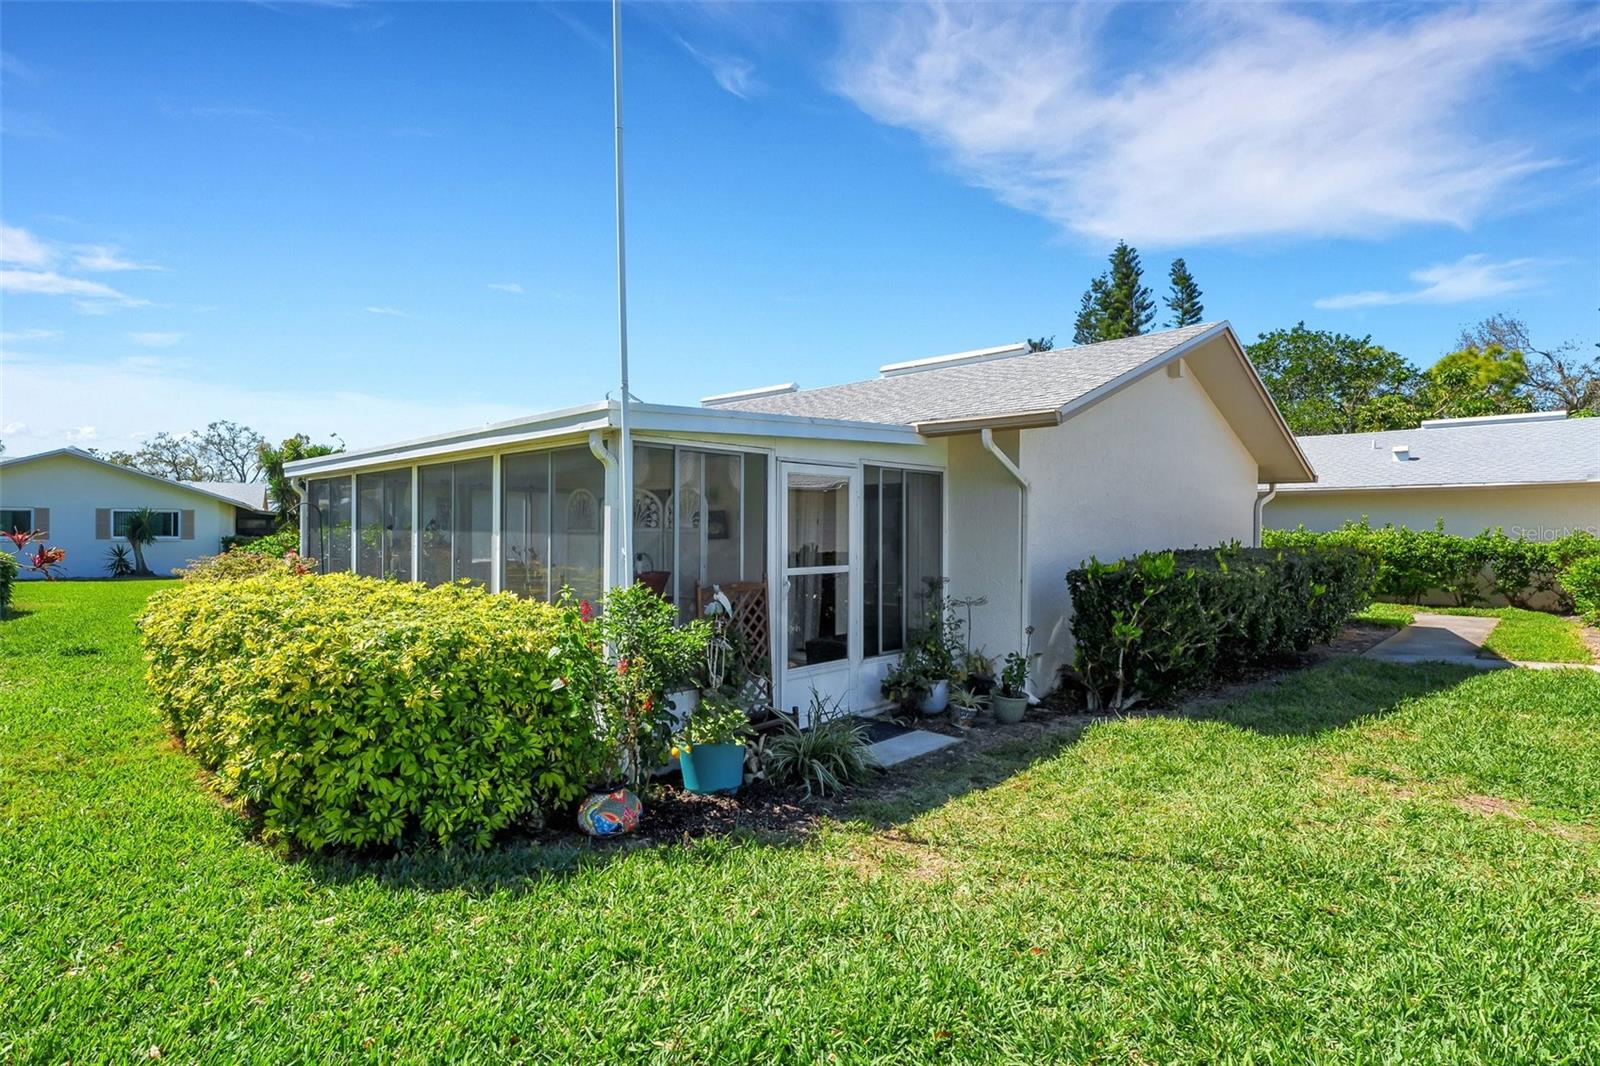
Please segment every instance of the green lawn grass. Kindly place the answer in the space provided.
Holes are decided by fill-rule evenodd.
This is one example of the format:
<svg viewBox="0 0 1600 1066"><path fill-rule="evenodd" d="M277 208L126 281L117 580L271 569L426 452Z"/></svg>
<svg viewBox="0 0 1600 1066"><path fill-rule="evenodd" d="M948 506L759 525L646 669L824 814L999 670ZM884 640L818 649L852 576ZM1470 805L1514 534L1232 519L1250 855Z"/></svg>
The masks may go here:
<svg viewBox="0 0 1600 1066"><path fill-rule="evenodd" d="M1585 671L1483 671L1342 659L1186 715L1114 721L892 778L806 842L737 838L632 850L508 846L479 856L428 853L384 861L284 860L254 843L161 732L141 682L132 617L151 584L25 584L0 639L0 1059L55 1062L141 1059L154 1047L169 1061L335 1061L347 1058L714 1061L1586 1061L1600 1042L1600 677Z"/></svg>
<svg viewBox="0 0 1600 1066"><path fill-rule="evenodd" d="M1501 618L1485 643L1486 648L1504 658L1519 661L1568 663L1593 663L1594 657L1582 639L1578 625L1570 619L1546 613L1509 607L1490 608L1417 607L1403 604L1374 603L1355 617L1356 621L1399 629L1408 625L1417 611L1448 614Z"/></svg>

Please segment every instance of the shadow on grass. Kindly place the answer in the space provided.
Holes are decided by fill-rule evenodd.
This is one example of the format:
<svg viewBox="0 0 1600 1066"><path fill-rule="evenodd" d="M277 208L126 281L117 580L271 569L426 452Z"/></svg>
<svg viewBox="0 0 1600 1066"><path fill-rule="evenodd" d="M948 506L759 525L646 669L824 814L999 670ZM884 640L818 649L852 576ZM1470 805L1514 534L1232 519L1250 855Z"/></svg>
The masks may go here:
<svg viewBox="0 0 1600 1066"><path fill-rule="evenodd" d="M1310 669L1290 673L1243 694L1226 695L1193 701L1175 711L1181 717L1221 722L1268 736L1313 736L1346 727L1360 719L1392 714L1406 701L1451 688L1482 672L1476 668L1440 662L1392 663L1358 657L1341 658Z"/></svg>
<svg viewBox="0 0 1600 1066"><path fill-rule="evenodd" d="M474 895L525 891L542 882L598 869L619 858L643 851L667 851L671 861L711 861L717 850L732 847L782 848L804 845L809 831L774 833L737 827L698 838L692 846L674 837L594 843L576 832L507 839L483 852L420 850L386 855L301 857L297 861L318 880L336 883L366 881L397 890L465 892ZM1215 721L1267 736L1314 738L1364 719L1391 714L1409 700L1454 687L1480 671L1441 663L1400 665L1348 657L1282 675L1244 691L1195 700L1159 714L1202 721ZM807 804L817 821L861 822L877 830L892 829L964 796L995 787L1067 751L1092 726L1107 719L1059 715L1013 727L992 727L934 756L898 766L833 803Z"/></svg>

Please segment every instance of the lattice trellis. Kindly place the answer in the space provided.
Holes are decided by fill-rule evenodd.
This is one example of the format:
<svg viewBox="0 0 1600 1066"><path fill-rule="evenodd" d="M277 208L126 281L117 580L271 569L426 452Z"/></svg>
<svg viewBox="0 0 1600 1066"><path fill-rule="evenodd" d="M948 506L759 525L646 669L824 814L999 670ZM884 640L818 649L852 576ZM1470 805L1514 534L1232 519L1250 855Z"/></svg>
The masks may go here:
<svg viewBox="0 0 1600 1066"><path fill-rule="evenodd" d="M721 583L715 586L696 585L696 611L701 617L719 589L727 598L731 606L730 630L739 634L743 661L739 664L752 676L762 679L766 691L770 694L770 640L771 626L766 585L764 581Z"/></svg>

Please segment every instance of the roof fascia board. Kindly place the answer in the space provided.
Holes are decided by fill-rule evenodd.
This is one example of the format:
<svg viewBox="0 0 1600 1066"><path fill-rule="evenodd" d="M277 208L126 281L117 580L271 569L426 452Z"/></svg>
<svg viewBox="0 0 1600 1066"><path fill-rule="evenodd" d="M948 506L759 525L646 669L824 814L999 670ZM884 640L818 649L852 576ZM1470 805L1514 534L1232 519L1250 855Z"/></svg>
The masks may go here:
<svg viewBox="0 0 1600 1066"><path fill-rule="evenodd" d="M921 444L927 442L915 427L901 424L869 422L725 409L652 404L635 404L630 407L630 422L635 428L666 432L812 439L895 444Z"/></svg>
<svg viewBox="0 0 1600 1066"><path fill-rule="evenodd" d="M1527 481L1469 482L1409 484L1356 485L1301 484L1280 486L1279 493L1313 493L1324 494L1421 491L1436 490L1497 489L1600 485L1600 478Z"/></svg>
<svg viewBox="0 0 1600 1066"><path fill-rule="evenodd" d="M1059 425L1062 420L1059 408L1052 407L1046 409L1003 416L945 420L915 423L916 430L925 437L946 436L979 431L984 428L1005 429L1049 428Z"/></svg>

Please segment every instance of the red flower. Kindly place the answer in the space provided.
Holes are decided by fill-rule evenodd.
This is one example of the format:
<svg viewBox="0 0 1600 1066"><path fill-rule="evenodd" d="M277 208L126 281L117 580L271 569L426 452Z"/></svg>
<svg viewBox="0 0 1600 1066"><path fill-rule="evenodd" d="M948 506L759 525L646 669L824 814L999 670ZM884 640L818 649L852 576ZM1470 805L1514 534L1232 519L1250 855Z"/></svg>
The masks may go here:
<svg viewBox="0 0 1600 1066"><path fill-rule="evenodd" d="M628 661L625 657L618 661L617 668L617 672L619 675L625 675L628 671Z"/></svg>
<svg viewBox="0 0 1600 1066"><path fill-rule="evenodd" d="M591 621L593 617L593 606L587 599L580 601L579 611L582 621L587 622Z"/></svg>

